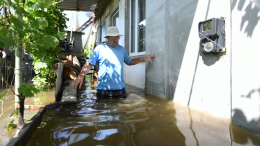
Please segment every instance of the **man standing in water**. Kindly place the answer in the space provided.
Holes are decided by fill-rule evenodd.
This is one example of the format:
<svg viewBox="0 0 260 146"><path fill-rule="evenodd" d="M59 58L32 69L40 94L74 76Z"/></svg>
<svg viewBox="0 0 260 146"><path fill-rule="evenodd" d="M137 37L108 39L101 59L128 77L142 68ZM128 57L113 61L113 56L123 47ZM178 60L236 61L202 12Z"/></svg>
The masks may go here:
<svg viewBox="0 0 260 146"><path fill-rule="evenodd" d="M107 30L107 34L103 37L107 38L107 43L104 43L97 46L92 53L89 59L83 67L77 79L73 80L72 87L76 91L78 84L80 89L84 81L83 80L84 76L88 73L92 65L99 64L98 76L98 80L96 88L97 90L97 97L101 98L114 97L126 98L125 83L123 79L123 65L124 61L127 65L133 65L137 64L141 62L152 62L147 58L155 57L155 55L146 55L145 57L137 59L130 59L124 47L118 44L120 37L119 31L117 27L109 27Z"/></svg>

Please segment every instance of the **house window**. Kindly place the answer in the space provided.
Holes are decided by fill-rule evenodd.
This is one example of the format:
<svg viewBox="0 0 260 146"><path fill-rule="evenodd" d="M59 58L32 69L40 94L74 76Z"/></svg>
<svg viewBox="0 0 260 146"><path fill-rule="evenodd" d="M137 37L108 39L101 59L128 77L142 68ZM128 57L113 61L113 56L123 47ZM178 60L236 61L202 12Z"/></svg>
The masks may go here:
<svg viewBox="0 0 260 146"><path fill-rule="evenodd" d="M131 21L130 23L131 25L130 30L130 41L130 56L140 55L145 54L145 36L146 18L146 12L145 14L146 8L146 0L131 0L131 12L130 17Z"/></svg>
<svg viewBox="0 0 260 146"><path fill-rule="evenodd" d="M119 9L117 8L112 15L112 26L115 26L119 28Z"/></svg>
<svg viewBox="0 0 260 146"><path fill-rule="evenodd" d="M100 35L101 39L100 37L100 43L102 43L106 41L106 38L103 37L106 35L106 22L104 22L101 28Z"/></svg>

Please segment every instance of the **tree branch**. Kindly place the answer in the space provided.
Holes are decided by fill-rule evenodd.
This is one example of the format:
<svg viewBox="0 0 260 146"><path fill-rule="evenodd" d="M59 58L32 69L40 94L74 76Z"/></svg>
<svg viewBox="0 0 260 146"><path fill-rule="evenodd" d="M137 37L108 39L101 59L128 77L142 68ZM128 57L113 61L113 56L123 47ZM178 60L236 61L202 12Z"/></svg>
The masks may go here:
<svg viewBox="0 0 260 146"><path fill-rule="evenodd" d="M0 73L0 74L3 78L6 83L13 93L15 95L20 97L20 95L16 95L15 93L10 86L6 80L1 72Z"/></svg>

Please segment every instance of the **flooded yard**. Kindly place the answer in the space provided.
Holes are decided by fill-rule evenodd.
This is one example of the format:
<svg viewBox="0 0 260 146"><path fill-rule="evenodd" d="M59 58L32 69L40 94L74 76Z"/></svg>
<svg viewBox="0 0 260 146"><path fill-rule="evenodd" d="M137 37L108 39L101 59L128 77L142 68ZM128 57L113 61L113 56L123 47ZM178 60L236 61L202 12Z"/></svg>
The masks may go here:
<svg viewBox="0 0 260 146"><path fill-rule="evenodd" d="M3 101L1 101L0 102L0 146L2 145L5 146L11 140L15 133L16 129L12 129L8 131L7 132L6 127L11 121L16 119L12 117L10 117L11 113L15 110L15 99L14 95L10 90L5 97ZM44 105L52 103L55 101L55 88L52 89L48 91L44 91L40 93L35 95L35 97L31 98L26 98L25 101L25 105ZM27 120L31 119L38 111L38 109L26 109L24 112L24 119ZM3 90L0 90L1 94Z"/></svg>
<svg viewBox="0 0 260 146"><path fill-rule="evenodd" d="M145 93L144 90L127 85L126 87L127 95L127 99L98 99L95 94L95 80L90 79L85 84L85 88L78 91L78 98L79 102L75 105L71 105L63 106L55 110L51 110L47 111L43 119L42 128L37 129L30 140L27 144L28 146L39 145L45 146L48 145L132 145L141 145L145 146L150 145L171 145L182 146L189 145L219 146L246 145L250 146L255 145L260 145L260 135L247 130L235 125L231 124L229 120L216 117L203 112L199 111L177 104L170 100L164 99L151 95Z"/></svg>
<svg viewBox="0 0 260 146"><path fill-rule="evenodd" d="M89 145L121 145L166 146L186 146L245 146L260 145L260 134L252 132L238 126L232 124L229 120L213 116L206 113L183 106L176 103L171 100L164 99L145 93L144 90L126 84L127 99L121 99L114 98L106 99L97 99L95 92L95 80L88 78L81 90L78 90L78 104L64 105L54 110L47 110L43 118L42 123L36 130L26 145L31 146L39 145L42 146ZM54 100L54 89L45 93L46 97ZM3 145L4 139L1 140ZM28 99L27 103L30 103Z"/></svg>

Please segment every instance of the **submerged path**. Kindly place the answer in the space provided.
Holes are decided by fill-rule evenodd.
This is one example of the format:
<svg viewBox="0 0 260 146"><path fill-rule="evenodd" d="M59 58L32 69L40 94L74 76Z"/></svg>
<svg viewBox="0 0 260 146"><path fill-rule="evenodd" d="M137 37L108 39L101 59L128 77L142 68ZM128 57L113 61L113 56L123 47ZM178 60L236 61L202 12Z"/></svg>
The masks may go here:
<svg viewBox="0 0 260 146"><path fill-rule="evenodd" d="M127 99L97 99L96 94L95 85L96 81L88 77L82 90L78 90L77 94L78 102L75 104L65 105L55 110L49 110L46 112L41 125L35 132L32 137L26 144L30 146L39 145L45 146L56 145L114 145L153 145L160 146L164 145L189 146L221 146L246 145L250 146L255 145L260 145L260 135L234 125L228 120L216 117L203 112L191 109L173 102L172 100L164 99L151 95L147 94L141 89L132 86L126 85Z"/></svg>

